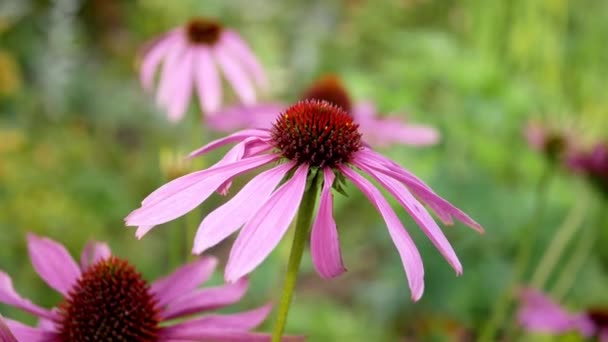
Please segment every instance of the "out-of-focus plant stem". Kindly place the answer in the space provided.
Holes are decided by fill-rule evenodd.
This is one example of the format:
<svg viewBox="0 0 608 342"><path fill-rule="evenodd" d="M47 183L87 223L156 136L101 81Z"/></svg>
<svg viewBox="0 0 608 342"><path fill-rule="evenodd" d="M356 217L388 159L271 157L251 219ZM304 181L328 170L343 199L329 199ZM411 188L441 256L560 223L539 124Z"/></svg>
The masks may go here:
<svg viewBox="0 0 608 342"><path fill-rule="evenodd" d="M559 229L553 237L539 263L532 277L531 283L534 288L541 289L544 287L545 283L550 276L561 257L566 247L575 235L584 219L589 204L587 193L580 195L575 207L570 212Z"/></svg>
<svg viewBox="0 0 608 342"><path fill-rule="evenodd" d="M295 288L301 260L309 233L317 197L318 187L316 179L312 178L309 188L305 192L299 210L296 222L294 236L289 259L287 272L285 278L277 315L272 337L272 342L280 342L284 331L291 302Z"/></svg>
<svg viewBox="0 0 608 342"><path fill-rule="evenodd" d="M498 331L500 323L505 321L508 316L510 309L518 287L521 282L530 259L533 247L538 235L539 227L545 209L546 201L546 195L554 173L553 165L547 165L544 170L536 187L534 203L532 213L527 224L523 226L523 230L527 232L525 238L520 238L516 257L514 273L504 293L498 299L490 318L481 331L480 337L477 341L488 342L496 341L495 335Z"/></svg>

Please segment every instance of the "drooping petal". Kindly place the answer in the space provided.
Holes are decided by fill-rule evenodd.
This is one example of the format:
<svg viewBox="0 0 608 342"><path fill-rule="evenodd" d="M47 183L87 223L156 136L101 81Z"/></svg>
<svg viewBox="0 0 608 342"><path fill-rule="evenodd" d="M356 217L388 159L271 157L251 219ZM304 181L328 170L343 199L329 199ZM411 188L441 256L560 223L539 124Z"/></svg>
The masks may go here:
<svg viewBox="0 0 608 342"><path fill-rule="evenodd" d="M332 170L328 168L324 168L324 183L321 195L318 212L313 224L311 234L311 254L314 265L319 275L324 278L333 278L341 274L346 271L342 261L338 234L335 221L333 217L333 211L332 186L335 177Z"/></svg>
<svg viewBox="0 0 608 342"><path fill-rule="evenodd" d="M232 284L226 284L222 286L210 288L204 288L187 293L173 300L162 314L163 319L168 320L192 314L219 308L238 302L246 293L249 283L246 278L242 278Z"/></svg>
<svg viewBox="0 0 608 342"><path fill-rule="evenodd" d="M380 155L368 149L363 149L357 152L357 157L360 162L390 177L398 180L408 187L411 191L434 210L438 213L444 222L452 220L444 216L453 216L468 226L480 232L484 231L481 226L466 214L441 197L434 193L431 188L410 172L399 166L387 158Z"/></svg>
<svg viewBox="0 0 608 342"><path fill-rule="evenodd" d="M268 138L270 137L270 133L266 130L256 129L246 129L232 134L220 139L213 141L202 147L190 153L188 157L193 158L204 154L215 149L230 143L239 142L251 137Z"/></svg>
<svg viewBox="0 0 608 342"><path fill-rule="evenodd" d="M18 342L18 341L13 334L9 328L6 324L3 316L1 314L0 316L0 341L5 342Z"/></svg>
<svg viewBox="0 0 608 342"><path fill-rule="evenodd" d="M208 315L171 326L166 329L163 334L168 337L176 338L176 334L186 334L180 336L196 336L197 333L204 333L209 330L214 331L247 331L256 327L262 323L266 319L272 308L270 303L259 308L239 313L222 315L218 314Z"/></svg>
<svg viewBox="0 0 608 342"><path fill-rule="evenodd" d="M179 67L174 70L173 81L171 88L169 98L163 99L163 103L166 105L168 113L168 119L172 122L176 122L182 119L189 105L193 90L194 85L193 82L194 66L193 61L193 52L188 50L184 52Z"/></svg>
<svg viewBox="0 0 608 342"><path fill-rule="evenodd" d="M30 233L27 235L28 245L28 250L31 261L36 271L45 282L51 287L66 297L68 292L79 277L81 273L78 265L70 255L63 245L47 238L42 238Z"/></svg>
<svg viewBox="0 0 608 342"><path fill-rule="evenodd" d="M235 32L231 30L225 30L222 39L222 43L230 53L238 59L252 76L259 87L263 88L267 88L268 82L265 72L246 42Z"/></svg>
<svg viewBox="0 0 608 342"><path fill-rule="evenodd" d="M223 240L240 228L266 201L272 192L290 169L294 166L294 162L288 162L266 171L260 174L247 183L240 192L227 202L213 211L204 218L200 225L196 234L194 242L193 253L199 254Z"/></svg>
<svg viewBox="0 0 608 342"><path fill-rule="evenodd" d="M154 76L159 65L171 49L171 45L175 43L176 39L179 39L178 32L172 31L155 41L145 52L141 65L140 72L140 81L144 90L148 91L152 90L154 78Z"/></svg>
<svg viewBox="0 0 608 342"><path fill-rule="evenodd" d="M212 129L219 132L232 132L239 129L251 128L266 129L270 129L276 119L286 108L286 104L276 103L263 103L246 106L244 105L233 106L219 111L212 116L206 118L207 125Z"/></svg>
<svg viewBox="0 0 608 342"><path fill-rule="evenodd" d="M98 262L111 256L111 251L108 245L105 243L93 241L88 242L83 250L81 257L81 269L84 270L90 266Z"/></svg>
<svg viewBox="0 0 608 342"><path fill-rule="evenodd" d="M222 98L222 84L218 69L213 60L211 52L207 47L200 47L196 50L195 61L195 76L196 86L201 107L207 115L215 113L221 106Z"/></svg>
<svg viewBox="0 0 608 342"><path fill-rule="evenodd" d="M22 297L16 292L12 284L11 278L5 273L0 271L0 303L2 303L13 306L32 314L37 316L52 319L56 317L51 311L34 304L29 300Z"/></svg>
<svg viewBox="0 0 608 342"><path fill-rule="evenodd" d="M180 37L174 41L164 60L158 84L156 99L157 104L163 108L167 106L174 92L178 90L176 82L177 78L176 75L176 71L180 69L183 61L183 57L187 49L187 45L183 37Z"/></svg>
<svg viewBox="0 0 608 342"><path fill-rule="evenodd" d="M355 157L353 164L359 167L366 172L382 185L385 189L391 193L406 210L423 231L452 267L458 275L462 274L462 266L451 245L439 227L428 212L404 186L399 182L370 168L365 165L358 163Z"/></svg>
<svg viewBox="0 0 608 342"><path fill-rule="evenodd" d="M568 312L550 299L538 291L533 289L525 289L520 292L521 306L518 313L518 319L520 323L526 330L561 334L570 331L577 330L586 337L592 336L596 329L592 321L583 314L573 314Z"/></svg>
<svg viewBox="0 0 608 342"><path fill-rule="evenodd" d="M202 257L195 261L182 266L168 276L158 279L152 284L150 289L156 296L158 300L158 306L162 307L168 304L176 298L189 293L209 279L216 267L218 262L215 257Z"/></svg>
<svg viewBox="0 0 608 342"><path fill-rule="evenodd" d="M275 191L245 225L232 247L225 273L226 281L233 282L247 274L263 261L277 245L287 230L299 207L305 188L308 170L308 165L302 164L298 168L292 178Z"/></svg>
<svg viewBox="0 0 608 342"><path fill-rule="evenodd" d="M181 177L167 184L148 196L147 202L126 217L126 224L132 226L145 226L162 224L181 216L190 211L205 200L225 181L237 175L271 162L277 159L278 155L268 154L244 159L231 164L219 166Z"/></svg>
<svg viewBox="0 0 608 342"><path fill-rule="evenodd" d="M368 143L375 146L387 146L394 143L418 146L423 146L436 144L440 138L439 132L432 127L423 125L415 125L407 123L404 119L397 117L377 117L377 113L373 104L366 102L355 104L351 113L356 123L359 123L359 129L362 134L364 140Z"/></svg>
<svg viewBox="0 0 608 342"><path fill-rule="evenodd" d="M374 205L383 217L387 225L391 237L399 253L407 276L412 298L415 301L421 298L424 290L424 271L421 257L416 246L392 209L390 205L382 195L370 182L348 167L344 166L339 166L342 173L356 185Z"/></svg>
<svg viewBox="0 0 608 342"><path fill-rule="evenodd" d="M220 66L226 78L231 85L243 104L251 104L255 103L256 99L255 89L250 79L239 62L225 50L225 47L221 44L215 46L213 52L216 61Z"/></svg>
<svg viewBox="0 0 608 342"><path fill-rule="evenodd" d="M17 339L18 341L25 342L60 342L60 338L59 334L51 331L47 331L40 328L36 328L28 326L16 321L9 319L5 319L6 324L12 333Z"/></svg>

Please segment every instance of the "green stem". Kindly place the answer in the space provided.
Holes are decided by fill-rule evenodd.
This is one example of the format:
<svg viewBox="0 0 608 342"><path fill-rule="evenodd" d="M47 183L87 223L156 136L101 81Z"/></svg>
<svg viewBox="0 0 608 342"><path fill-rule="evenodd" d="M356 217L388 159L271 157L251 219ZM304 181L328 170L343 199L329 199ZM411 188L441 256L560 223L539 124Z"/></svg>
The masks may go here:
<svg viewBox="0 0 608 342"><path fill-rule="evenodd" d="M568 292L577 278L578 273L591 253L594 240L595 227L585 227L585 228L575 248L575 250L570 257L568 262L564 266L560 276L557 280L554 288L551 292L554 299L561 300Z"/></svg>
<svg viewBox="0 0 608 342"><path fill-rule="evenodd" d="M538 289L542 289L561 258L565 249L568 244L574 237L584 219L588 205L587 196L577 196L577 198L583 197L577 202L577 206L573 208L564 221L560 228L554 236L540 261L532 278L531 282L533 287Z"/></svg>
<svg viewBox="0 0 608 342"><path fill-rule="evenodd" d="M302 257L311 225L315 204L317 197L318 187L315 179L312 179L310 186L305 192L300 206L297 218L292 246L288 263L288 267L284 282L277 316L272 337L272 342L280 342L287 320L289 310L295 287L298 273Z"/></svg>
<svg viewBox="0 0 608 342"><path fill-rule="evenodd" d="M546 203L545 198L553 173L552 165L547 165L536 187L534 205L531 216L526 225L524 225L523 230L527 234L525 238L520 238L516 257L514 274L505 291L499 299L488 321L482 331L479 341L495 341L495 336L499 328L499 324L504 322L510 310L511 303L515 295L516 290L524 275L531 256L533 247L538 235L539 225L544 212Z"/></svg>

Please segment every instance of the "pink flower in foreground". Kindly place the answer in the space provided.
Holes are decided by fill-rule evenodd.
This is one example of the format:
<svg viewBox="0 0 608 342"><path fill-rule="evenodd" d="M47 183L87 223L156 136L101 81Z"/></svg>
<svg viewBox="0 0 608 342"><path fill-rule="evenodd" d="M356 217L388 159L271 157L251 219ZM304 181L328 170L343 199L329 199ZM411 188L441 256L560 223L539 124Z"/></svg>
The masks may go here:
<svg viewBox="0 0 608 342"><path fill-rule="evenodd" d="M152 91L156 70L162 65L156 99L159 106L167 110L169 120L175 122L182 118L189 104L192 92L196 90L201 107L208 115L220 109L222 102L222 84L220 76L220 69L242 102L246 104L254 104L256 99L256 86L263 88L267 86L266 76L261 66L247 44L235 31L225 28L218 22L202 18L195 18L184 26L173 29L157 39L147 48L142 60L140 74L142 86L148 91Z"/></svg>
<svg viewBox="0 0 608 342"><path fill-rule="evenodd" d="M608 342L608 310L591 309L581 313L570 313L543 294L536 290L532 289L525 289L520 293L521 305L518 314L518 319L523 328L530 331L549 333L558 335L574 331L577 331L586 338L597 335L601 342Z"/></svg>
<svg viewBox="0 0 608 342"><path fill-rule="evenodd" d="M267 305L254 310L235 314L191 316L238 302L248 289L247 279L240 279L236 283L212 288L197 288L211 276L217 262L214 258L204 257L181 267L173 273L150 284L127 261L111 256L108 246L102 243L90 243L85 247L79 265L62 245L54 241L29 234L28 239L28 249L33 266L44 281L63 296L63 301L59 306L50 310L39 306L22 297L14 290L11 279L6 273L0 271L0 302L19 308L40 318L39 326L31 327L9 319L4 320L19 341L40 342L84 341L94 336L95 340L154 341L202 340L207 341L269 341L270 337L264 334L248 332L264 321L271 308Z"/></svg>
<svg viewBox="0 0 608 342"><path fill-rule="evenodd" d="M164 185L144 199L141 207L133 211L125 220L128 226L139 226L135 235L140 238L155 226L175 219L192 210L238 175L266 165L275 165L254 178L226 203L213 211L201 222L195 238L193 252L200 253L222 241L244 225L231 251L225 273L227 281L234 281L247 274L260 264L277 245L285 233L299 208L307 183L314 175L323 183L319 208L311 230L311 251L314 264L319 274L325 278L335 277L344 272L336 227L332 213L332 188L340 189L346 178L355 184L373 204L385 220L391 237L401 257L408 279L413 299L420 299L424 288L422 260L415 245L388 202L377 188L353 168L357 168L369 175L389 191L414 219L459 275L463 270L452 247L434 220L420 202L426 203L445 224L452 224L454 218L482 232L481 226L460 210L436 194L424 183L410 172L366 146L352 118L340 108L323 101L305 100L292 106L281 115L270 130L262 129L244 130L213 142L192 153L192 157L201 155L226 144L238 142L221 161L210 168L186 175Z"/></svg>
<svg viewBox="0 0 608 342"><path fill-rule="evenodd" d="M334 75L327 75L316 82L303 94L302 99L310 99L323 100L342 108L351 115L355 123L359 125L359 130L366 142L373 146L382 147L397 144L416 145L420 146L433 145L439 142L440 136L439 132L430 126L407 123L400 116L386 117L378 117L378 113L373 103L369 102L362 102L353 104L347 91L338 77ZM248 106L232 106L206 119L210 128L223 132L232 132L238 129L251 128L271 128L273 123L288 106L280 103L268 103Z"/></svg>

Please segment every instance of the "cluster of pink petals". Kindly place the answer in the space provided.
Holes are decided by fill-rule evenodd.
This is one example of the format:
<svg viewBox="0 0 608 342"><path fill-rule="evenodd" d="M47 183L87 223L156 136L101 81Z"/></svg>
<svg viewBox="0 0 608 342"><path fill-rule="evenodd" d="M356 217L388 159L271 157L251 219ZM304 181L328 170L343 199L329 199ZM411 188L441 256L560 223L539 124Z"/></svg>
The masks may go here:
<svg viewBox="0 0 608 342"><path fill-rule="evenodd" d="M587 337L598 335L601 342L608 342L608 327L599 327L584 313L570 313L539 291L532 289L525 289L520 292L521 306L518 313L518 319L523 328L529 331L557 334L563 334L574 331L578 331L582 336Z"/></svg>
<svg viewBox="0 0 608 342"><path fill-rule="evenodd" d="M150 289L158 301L162 321L172 321L172 324L162 324L159 333L159 341L183 341L202 340L225 341L269 341L270 337L265 334L249 332L264 321L271 309L269 304L254 310L233 314L212 314L196 317L191 315L219 308L238 302L246 292L249 282L245 279L240 279L236 283L212 288L198 288L199 285L209 279L218 262L212 257L203 257L191 263L184 265L171 274L152 283ZM54 241L29 234L28 239L28 251L35 270L48 285L65 297L80 276L88 267L105 258L110 257L110 248L104 243L90 243L85 247L79 264L73 259L62 245ZM56 309L46 309L35 304L19 295L13 287L11 279L6 273L0 271L0 302L23 310L40 318L38 327L31 327L10 319L5 319L6 324L19 341L38 342L59 342L57 330L60 317ZM6 334L0 323L0 337ZM11 339L0 339L3 342Z"/></svg>
<svg viewBox="0 0 608 342"><path fill-rule="evenodd" d="M381 117L372 102L361 102L354 105L350 113L354 121L359 125L359 129L365 141L375 147L385 147L395 144L399 144L419 146L425 146L437 144L440 139L440 133L434 128L429 126L413 124L403 121L402 116ZM222 110L214 115L207 118L207 124L211 129L221 132L233 132L238 129L253 128L260 128L265 129L270 128L278 116L288 107L280 103L265 103L248 106L233 106Z"/></svg>
<svg viewBox="0 0 608 342"><path fill-rule="evenodd" d="M157 104L167 111L169 120L175 122L182 119L188 107L193 91L197 92L200 107L208 114L212 114L222 107L222 81L220 75L220 70L244 104L253 104L256 100L256 88L267 88L267 81L264 70L247 44L235 31L228 29L222 29L218 42L212 45L197 44L189 41L185 27L178 27L166 33L157 39L146 49L140 68L140 80L145 90L152 91L156 72L162 64L156 97Z"/></svg>
<svg viewBox="0 0 608 342"><path fill-rule="evenodd" d="M300 205L311 166L306 164L298 165L291 161L275 164L283 157L273 150L270 131L265 129L247 129L214 141L194 152L189 156L194 157L230 143L237 143L220 162L207 169L191 173L164 185L144 199L141 206L126 217L126 225L138 227L136 234L139 239L155 226L175 219L194 209L216 191L224 192L234 177L266 165L276 165L255 177L227 202L206 216L200 225L195 238L193 252L200 253L215 245L243 227L231 250L225 272L226 281L232 282L247 274L260 264L277 245L286 232ZM445 224L453 224L454 218L482 232L481 226L460 210L439 196L427 185L410 172L369 148L365 147L352 154L350 165L343 164L336 170L325 167L319 170L324 179L319 210L313 223L311 241L311 254L316 269L323 278L335 277L345 271L342 261L336 227L332 212L332 186L334 178L334 171L339 172L357 186L377 209L386 222L389 233L400 255L414 301L421 297L424 289L424 272L421 257L414 243L386 199L376 187L351 167L356 167L372 177L394 196L401 205L414 219L458 274L462 273L462 267L452 247L441 230L422 203L428 205ZM293 170L293 176L282 184L282 180Z"/></svg>

